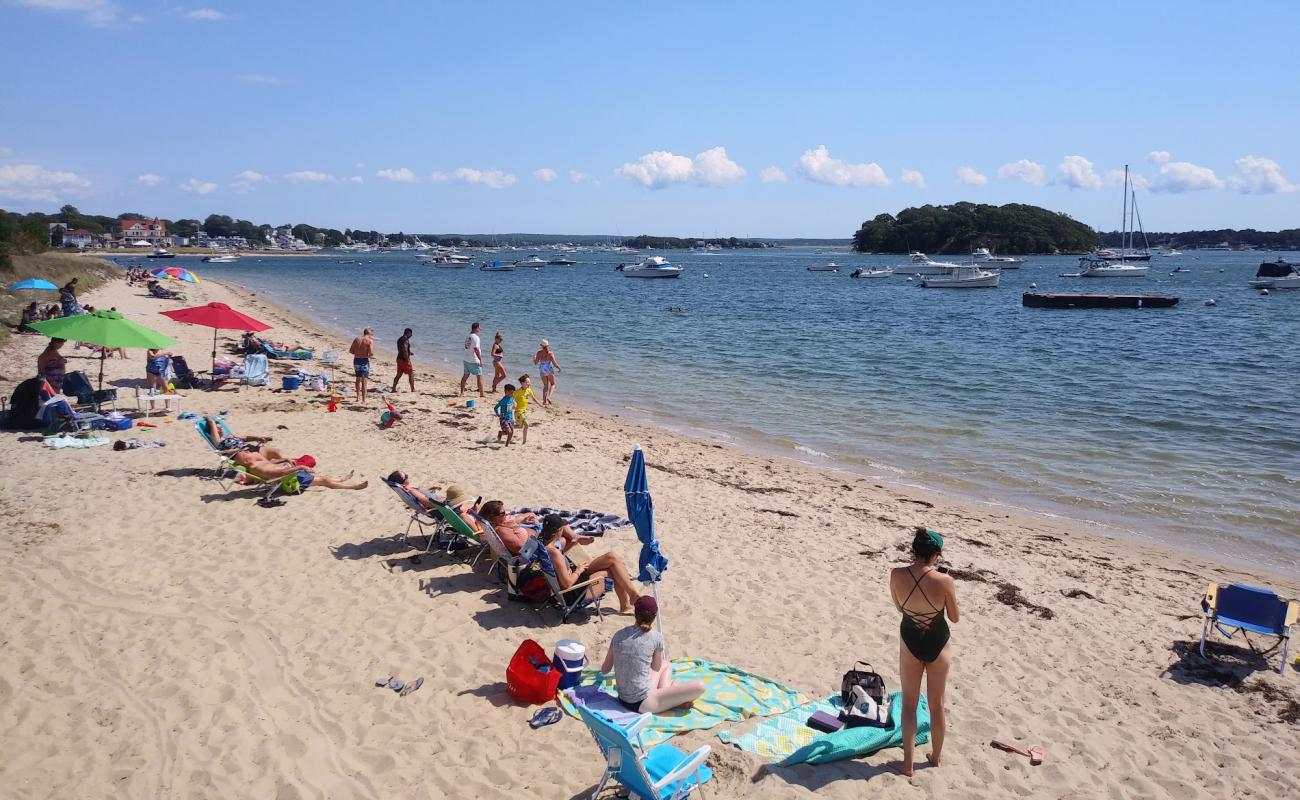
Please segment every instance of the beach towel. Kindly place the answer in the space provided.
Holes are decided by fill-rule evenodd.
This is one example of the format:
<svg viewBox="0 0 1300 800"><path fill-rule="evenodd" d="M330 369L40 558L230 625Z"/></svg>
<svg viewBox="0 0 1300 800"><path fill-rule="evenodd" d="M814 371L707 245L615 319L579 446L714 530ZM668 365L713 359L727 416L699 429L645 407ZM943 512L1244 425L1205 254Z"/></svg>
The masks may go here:
<svg viewBox="0 0 1300 800"><path fill-rule="evenodd" d="M843 701L838 693L763 721L741 735L727 730L718 734L719 739L784 766L802 763L818 764L875 753L889 747L901 747L901 693L895 692L889 698L890 728L859 727L826 734L806 726L806 721L813 713L821 710L835 717L843 707ZM916 744L929 741L930 718L926 696L922 695L917 708L918 725Z"/></svg>
<svg viewBox="0 0 1300 800"><path fill-rule="evenodd" d="M711 728L725 722L781 713L809 702L808 696L773 680L747 672L735 666L693 658L673 659L673 678L678 681L701 680L706 684L706 692L690 710L676 710L654 715L641 736L642 745L648 748L685 731ZM625 725L640 715L624 710L614 697L616 692L613 674L606 675L596 670L583 670L578 687L566 690L558 695L559 706L571 716L578 717L575 702L581 702L619 725Z"/></svg>
<svg viewBox="0 0 1300 800"><path fill-rule="evenodd" d="M81 449L107 445L109 441L106 437L89 437L85 438L70 436L52 436L44 438L44 445L51 448L62 449Z"/></svg>
<svg viewBox="0 0 1300 800"><path fill-rule="evenodd" d="M612 514L605 514L587 509L579 510L562 510L544 507L529 507L510 512L514 514L532 513L543 519L548 515L553 514L561 516L577 535L592 536L600 536L608 531L631 526L631 520Z"/></svg>

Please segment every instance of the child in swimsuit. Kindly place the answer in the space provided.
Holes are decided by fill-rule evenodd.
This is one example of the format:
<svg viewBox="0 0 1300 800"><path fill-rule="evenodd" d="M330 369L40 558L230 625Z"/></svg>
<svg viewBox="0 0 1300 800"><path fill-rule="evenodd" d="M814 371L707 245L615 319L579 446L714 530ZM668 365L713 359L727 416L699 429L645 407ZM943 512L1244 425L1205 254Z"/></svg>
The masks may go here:
<svg viewBox="0 0 1300 800"><path fill-rule="evenodd" d="M507 448L511 444L515 427L514 415L515 404L513 384L506 384L504 395L495 405L493 411L498 418L500 425L497 439L499 443L504 435Z"/></svg>

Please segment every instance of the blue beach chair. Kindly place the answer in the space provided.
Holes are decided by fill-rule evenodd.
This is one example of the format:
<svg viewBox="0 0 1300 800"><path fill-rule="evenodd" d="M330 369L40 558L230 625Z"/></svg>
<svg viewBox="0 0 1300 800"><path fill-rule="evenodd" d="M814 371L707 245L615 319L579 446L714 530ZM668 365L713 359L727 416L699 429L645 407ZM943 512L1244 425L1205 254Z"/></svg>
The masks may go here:
<svg viewBox="0 0 1300 800"><path fill-rule="evenodd" d="M269 381L269 364L266 354L249 354L245 359L241 376L241 383L248 385L267 385Z"/></svg>
<svg viewBox="0 0 1300 800"><path fill-rule="evenodd" d="M1275 592L1242 584L1223 585L1211 583L1202 601L1204 619L1199 649L1201 655L1205 656L1205 642L1214 628L1230 639L1240 631L1248 646L1254 649L1246 636L1248 632L1277 637L1281 648L1281 662L1278 673L1284 673L1287 663L1291 630L1300 615L1300 602L1283 600ZM1271 648L1263 654L1271 652Z"/></svg>
<svg viewBox="0 0 1300 800"><path fill-rule="evenodd" d="M407 526L400 539L404 544L409 537L410 528L414 525L418 526L419 535L428 537L424 553L429 553L435 545L442 545L442 534L446 527L446 521L436 508L428 510L420 500L400 484L389 481L386 476L380 478L381 482L397 494L410 514ZM425 526L432 527L432 531L426 533Z"/></svg>
<svg viewBox="0 0 1300 800"><path fill-rule="evenodd" d="M596 798L612 778L635 795L646 800L682 800L698 789L700 796L704 796L702 786L712 778L712 772L705 764L712 747L705 745L688 755L668 743L662 743L646 751L640 743L640 734L652 718L652 714L643 714L626 728L618 727L599 714L579 704L578 712L606 759L606 770L591 797Z"/></svg>
<svg viewBox="0 0 1300 800"><path fill-rule="evenodd" d="M239 475L243 475L255 485L267 487L267 491L260 498L269 499L285 485L284 481L267 481L250 473L244 468L235 463L229 454L219 449L219 442L213 441L208 431L205 419L201 416L195 419L195 428L202 439L216 455L219 460L218 466L210 477L218 482L224 491L229 491ZM224 420L218 417L217 422L221 430L223 438L232 434Z"/></svg>

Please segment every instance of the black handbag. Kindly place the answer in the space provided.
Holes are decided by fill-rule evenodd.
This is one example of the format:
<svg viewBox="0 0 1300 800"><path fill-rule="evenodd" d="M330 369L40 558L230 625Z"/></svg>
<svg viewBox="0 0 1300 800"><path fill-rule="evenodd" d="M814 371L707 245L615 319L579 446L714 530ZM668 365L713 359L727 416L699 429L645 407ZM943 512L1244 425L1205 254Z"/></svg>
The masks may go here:
<svg viewBox="0 0 1300 800"><path fill-rule="evenodd" d="M883 705L885 698L885 684L882 676L872 670L872 665L867 662L857 661L853 668L845 673L842 680L841 695L843 703L846 708L852 703L852 688L856 686L862 687L868 697L872 699L879 705ZM857 665L865 666L867 670L856 670Z"/></svg>

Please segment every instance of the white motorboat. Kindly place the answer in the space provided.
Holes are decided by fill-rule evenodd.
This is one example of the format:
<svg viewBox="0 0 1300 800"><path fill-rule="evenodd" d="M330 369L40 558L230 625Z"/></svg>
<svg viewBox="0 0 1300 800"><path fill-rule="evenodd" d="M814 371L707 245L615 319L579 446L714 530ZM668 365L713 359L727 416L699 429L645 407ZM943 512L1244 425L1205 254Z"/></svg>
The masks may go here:
<svg viewBox="0 0 1300 800"><path fill-rule="evenodd" d="M158 247L153 253L145 256L150 259L168 259L175 258L175 254L162 247Z"/></svg>
<svg viewBox="0 0 1300 800"><path fill-rule="evenodd" d="M946 275L951 269L962 265L953 262L933 261L923 254L913 253L910 263L893 267L894 273L906 275Z"/></svg>
<svg viewBox="0 0 1300 800"><path fill-rule="evenodd" d="M548 261L536 255L534 255L529 258L514 262L515 266L524 268L531 267L544 267L548 265Z"/></svg>
<svg viewBox="0 0 1300 800"><path fill-rule="evenodd" d="M1249 281L1250 288L1263 289L1277 289L1300 288L1300 264L1291 263L1279 258L1275 261L1261 263L1254 280Z"/></svg>
<svg viewBox="0 0 1300 800"><path fill-rule="evenodd" d="M489 272L513 272L516 268L514 264L498 261L491 261L493 262L483 264L479 266L480 271Z"/></svg>
<svg viewBox="0 0 1300 800"><path fill-rule="evenodd" d="M977 247L972 252L972 259L976 262L990 264L1001 270L1015 269L1019 269L1022 264L1025 263L1025 259L1016 258L1007 256L999 256L995 255L986 247Z"/></svg>
<svg viewBox="0 0 1300 800"><path fill-rule="evenodd" d="M683 267L673 265L662 256L650 256L635 264L619 266L619 270L623 272L625 277L634 278L678 278L685 271Z"/></svg>
<svg viewBox="0 0 1300 800"><path fill-rule="evenodd" d="M1184 254L1176 249L1171 249L1164 252L1162 257L1178 257Z"/></svg>
<svg viewBox="0 0 1300 800"><path fill-rule="evenodd" d="M1079 268L1078 277L1104 278L1117 277L1145 277L1149 269L1148 265L1131 264L1120 262L1113 262L1094 256L1086 256L1079 259Z"/></svg>
<svg viewBox="0 0 1300 800"><path fill-rule="evenodd" d="M922 288L990 288L999 286L1000 272L984 270L973 264L964 264L952 267L946 275L922 275L920 282Z"/></svg>
<svg viewBox="0 0 1300 800"><path fill-rule="evenodd" d="M201 259L204 263L236 263L240 259L239 255L231 253L221 253L208 256Z"/></svg>
<svg viewBox="0 0 1300 800"><path fill-rule="evenodd" d="M894 269L887 267L882 268L859 268L850 273L850 278L888 278L894 274Z"/></svg>
<svg viewBox="0 0 1300 800"><path fill-rule="evenodd" d="M577 264L577 261L572 259L561 257L550 259L547 263L552 266L572 266Z"/></svg>
<svg viewBox="0 0 1300 800"><path fill-rule="evenodd" d="M808 272L839 272L840 266L836 262L832 261L822 265L813 265L806 268Z"/></svg>

